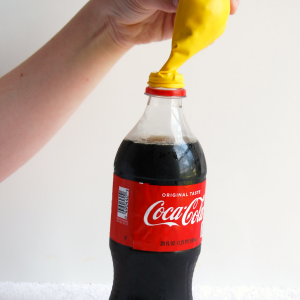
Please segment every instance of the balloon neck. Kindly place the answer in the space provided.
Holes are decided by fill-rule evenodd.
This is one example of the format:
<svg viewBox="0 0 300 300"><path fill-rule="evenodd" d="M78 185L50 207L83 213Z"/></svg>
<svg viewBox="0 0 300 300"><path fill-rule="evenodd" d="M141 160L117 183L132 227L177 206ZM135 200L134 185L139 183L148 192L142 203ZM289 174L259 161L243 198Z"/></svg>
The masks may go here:
<svg viewBox="0 0 300 300"><path fill-rule="evenodd" d="M161 87L162 88L182 88L185 86L184 83L184 79L182 74L179 74L177 70L171 71L164 71L160 71L155 73L151 73L149 77L148 85L155 88Z"/></svg>

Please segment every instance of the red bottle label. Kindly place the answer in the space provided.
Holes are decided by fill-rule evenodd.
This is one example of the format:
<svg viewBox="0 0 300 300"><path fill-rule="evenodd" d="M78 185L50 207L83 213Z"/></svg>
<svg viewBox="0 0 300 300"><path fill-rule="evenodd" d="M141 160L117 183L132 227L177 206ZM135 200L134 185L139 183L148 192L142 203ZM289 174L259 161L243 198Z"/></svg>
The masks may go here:
<svg viewBox="0 0 300 300"><path fill-rule="evenodd" d="M122 179L114 174L110 238L117 242L137 250L163 252L167 252L187 250L195 247L202 243L202 226L204 210L205 192L205 187L206 181L197 184L181 186L165 186L153 185Z"/></svg>

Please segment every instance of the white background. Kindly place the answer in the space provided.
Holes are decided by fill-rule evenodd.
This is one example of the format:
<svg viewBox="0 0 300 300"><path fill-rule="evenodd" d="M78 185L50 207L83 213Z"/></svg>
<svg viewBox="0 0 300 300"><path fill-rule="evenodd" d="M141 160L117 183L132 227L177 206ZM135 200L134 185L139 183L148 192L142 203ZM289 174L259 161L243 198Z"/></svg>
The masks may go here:
<svg viewBox="0 0 300 300"><path fill-rule="evenodd" d="M184 74L188 96L184 103L185 114L190 126L204 148L208 165L208 177L203 248L194 274L194 283L214 285L241 285L299 287L300 269L300 198L299 194L300 146L300 83L299 0L282 1L272 0L242 0L237 14L230 18L226 32L218 41L185 64L180 70ZM143 94L149 73L158 70L169 56L170 41L136 47L122 58L57 135L29 162L0 185L0 281L21 281L94 283L111 283L114 274L108 245L113 165L114 156L121 141L143 113L147 99ZM54 35L87 1L81 0L1 0L0 5L0 77L31 55ZM129 69L131 76L124 76Z"/></svg>

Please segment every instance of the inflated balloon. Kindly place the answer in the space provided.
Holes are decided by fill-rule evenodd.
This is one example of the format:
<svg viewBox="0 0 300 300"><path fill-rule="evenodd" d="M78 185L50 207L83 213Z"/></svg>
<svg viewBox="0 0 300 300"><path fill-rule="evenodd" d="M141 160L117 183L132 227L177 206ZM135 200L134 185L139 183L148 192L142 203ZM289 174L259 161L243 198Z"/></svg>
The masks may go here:
<svg viewBox="0 0 300 300"><path fill-rule="evenodd" d="M148 84L152 87L175 88L180 88L184 87L183 76L177 72L177 69L195 54L212 44L216 39L222 35L226 27L227 21L230 11L230 0L180 0L179 3L175 20L172 42L172 50L169 58L159 72L150 74L149 80Z"/></svg>

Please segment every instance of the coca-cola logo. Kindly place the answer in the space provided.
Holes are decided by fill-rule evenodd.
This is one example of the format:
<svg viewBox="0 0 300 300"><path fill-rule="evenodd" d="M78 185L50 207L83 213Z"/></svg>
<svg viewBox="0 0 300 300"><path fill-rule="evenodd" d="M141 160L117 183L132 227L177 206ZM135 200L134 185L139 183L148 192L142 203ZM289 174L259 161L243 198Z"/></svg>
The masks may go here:
<svg viewBox="0 0 300 300"><path fill-rule="evenodd" d="M167 225L171 227L174 226L180 226L181 223L183 226L200 222L203 218L204 210L204 204L205 196L196 198L188 206L173 208L175 207L171 207L165 208L165 201L161 200L156 202L150 206L147 210L144 215L144 223L149 226Z"/></svg>

